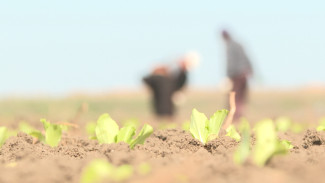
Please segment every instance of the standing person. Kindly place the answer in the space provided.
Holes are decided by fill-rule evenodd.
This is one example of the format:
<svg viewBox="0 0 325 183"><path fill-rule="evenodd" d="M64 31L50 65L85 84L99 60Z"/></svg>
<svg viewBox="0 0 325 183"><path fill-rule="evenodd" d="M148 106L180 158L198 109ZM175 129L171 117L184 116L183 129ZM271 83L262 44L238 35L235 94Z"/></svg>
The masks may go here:
<svg viewBox="0 0 325 183"><path fill-rule="evenodd" d="M227 67L227 75L230 79L232 82L232 89L236 94L235 93L236 112L234 116L234 120L238 120L242 115L245 103L246 103L247 96L248 90L248 80L249 76L251 76L253 72L251 64L242 46L238 43L233 40L228 32L224 30L223 32L222 30L222 36L226 44Z"/></svg>
<svg viewBox="0 0 325 183"><path fill-rule="evenodd" d="M185 86L187 81L187 75L188 71L194 64L192 57L185 56L182 60L178 62L176 70L171 68L166 65L154 68L152 72L147 76L142 79L148 85L152 92L153 103L154 111L158 117L163 117L172 118L175 112L175 106L172 99L174 94Z"/></svg>

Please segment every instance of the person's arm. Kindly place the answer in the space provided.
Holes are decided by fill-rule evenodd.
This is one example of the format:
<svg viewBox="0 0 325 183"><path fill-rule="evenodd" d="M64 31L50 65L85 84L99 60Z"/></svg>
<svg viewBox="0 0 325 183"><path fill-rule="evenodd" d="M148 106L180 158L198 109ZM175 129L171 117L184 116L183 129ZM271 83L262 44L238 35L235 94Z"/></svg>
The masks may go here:
<svg viewBox="0 0 325 183"><path fill-rule="evenodd" d="M184 69L180 69L176 75L175 76L175 90L179 90L186 84L187 76L187 71Z"/></svg>
<svg viewBox="0 0 325 183"><path fill-rule="evenodd" d="M150 74L151 75L146 76L143 78L143 82L147 84L148 86L152 88L153 87L155 82L154 83L155 78L154 80L154 75Z"/></svg>

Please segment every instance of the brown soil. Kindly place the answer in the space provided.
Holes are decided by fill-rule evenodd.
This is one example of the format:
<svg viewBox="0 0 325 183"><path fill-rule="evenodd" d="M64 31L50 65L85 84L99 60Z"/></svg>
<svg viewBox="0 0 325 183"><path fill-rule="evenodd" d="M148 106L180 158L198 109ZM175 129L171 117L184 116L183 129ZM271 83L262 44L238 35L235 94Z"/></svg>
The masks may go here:
<svg viewBox="0 0 325 183"><path fill-rule="evenodd" d="M265 183L270 182L325 182L323 171L325 167L325 132L317 132L313 130L308 130L303 133L299 134L286 133L280 134L280 138L292 141L294 147L288 155L282 156L277 156L270 160L266 166L262 168L255 166L249 161L241 166L235 165L232 160L232 155L238 144L237 142L227 137L222 135L217 139L203 145L192 137L189 133L181 130L173 129L168 130L160 130L156 131L149 137L144 145L138 145L132 150L129 149L128 145L123 143L113 144L99 144L95 141L81 138L64 137L58 147L52 148L39 142L35 143L31 137L23 133L19 133L16 137L12 137L6 141L0 150L0 170L1 174L0 179L0 183L18 183L22 182L29 183L46 182L51 183L58 182L62 183L67 182L79 182L82 169L92 160L98 158L106 159L114 165L130 164L135 166L143 162L148 162L152 167L151 173L144 175L135 174L128 182L156 182L160 183L173 182L229 182L233 183L242 182L261 182Z"/></svg>

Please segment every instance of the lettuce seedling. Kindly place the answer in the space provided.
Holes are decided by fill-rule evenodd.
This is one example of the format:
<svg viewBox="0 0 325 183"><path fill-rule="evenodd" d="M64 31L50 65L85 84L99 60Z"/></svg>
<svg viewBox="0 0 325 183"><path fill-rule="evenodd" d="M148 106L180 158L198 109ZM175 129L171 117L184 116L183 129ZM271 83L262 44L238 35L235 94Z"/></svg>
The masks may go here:
<svg viewBox="0 0 325 183"><path fill-rule="evenodd" d="M251 132L249 123L247 120L243 120L239 126L239 130L242 136L241 141L238 147L233 156L233 159L236 164L242 164L246 161L249 156L250 152L250 134Z"/></svg>
<svg viewBox="0 0 325 183"><path fill-rule="evenodd" d="M115 167L105 160L97 159L99 160L93 160L88 166L84 168L81 178L81 183L92 183L101 182L107 180L111 180L115 182L119 182L124 181L128 179L132 176L134 171L132 166L128 165L122 165L118 167Z"/></svg>
<svg viewBox="0 0 325 183"><path fill-rule="evenodd" d="M153 130L153 129L150 125L146 124L145 124L136 138L132 139L136 132L136 128L132 125L127 125L122 128L119 131L119 127L115 121L107 114L104 114L99 117L95 131L96 135L97 140L98 139L99 143L106 143L108 144L113 143L124 142L129 144L131 149L137 144L143 144L146 138L147 138L152 134Z"/></svg>
<svg viewBox="0 0 325 183"><path fill-rule="evenodd" d="M292 122L289 118L285 117L281 117L277 119L276 118L275 124L276 122L276 130L281 132L285 132L289 130L291 128Z"/></svg>
<svg viewBox="0 0 325 183"><path fill-rule="evenodd" d="M256 124L255 129L256 139L256 143L253 156L253 159L256 165L260 166L264 166L266 162L270 159L275 155L282 154L286 154L288 151L288 146L283 144L280 140L279 142L277 135L275 126L272 120L268 119L260 122Z"/></svg>
<svg viewBox="0 0 325 183"><path fill-rule="evenodd" d="M3 145L7 137L7 128L5 127L0 127L0 147Z"/></svg>
<svg viewBox="0 0 325 183"><path fill-rule="evenodd" d="M17 134L17 132L13 130L10 130L5 127L0 127L0 147L4 144L7 139L12 136L16 136Z"/></svg>
<svg viewBox="0 0 325 183"><path fill-rule="evenodd" d="M190 121L186 121L182 123L182 129L185 131L189 131L190 127Z"/></svg>
<svg viewBox="0 0 325 183"><path fill-rule="evenodd" d="M234 125L230 125L226 130L227 134L225 135L228 136L233 139L234 139L238 142L240 141L241 137L238 132L237 132L235 127Z"/></svg>
<svg viewBox="0 0 325 183"><path fill-rule="evenodd" d="M318 131L325 131L325 118L322 118L319 123L319 126L315 129Z"/></svg>
<svg viewBox="0 0 325 183"><path fill-rule="evenodd" d="M206 114L201 113L195 109L193 109L191 117L190 126L190 132L194 138L198 139L200 141L204 144L209 141L214 139L217 138L223 122L229 112L226 110L219 110L209 119L204 115Z"/></svg>
<svg viewBox="0 0 325 183"><path fill-rule="evenodd" d="M86 124L86 131L89 136L89 139L96 140L96 131L95 133L96 127L96 122L90 122Z"/></svg>
<svg viewBox="0 0 325 183"><path fill-rule="evenodd" d="M63 125L53 124L48 121L45 119L41 119L40 121L42 122L45 130L45 143L51 146L52 147L57 147L61 139L62 133L66 128L65 125Z"/></svg>

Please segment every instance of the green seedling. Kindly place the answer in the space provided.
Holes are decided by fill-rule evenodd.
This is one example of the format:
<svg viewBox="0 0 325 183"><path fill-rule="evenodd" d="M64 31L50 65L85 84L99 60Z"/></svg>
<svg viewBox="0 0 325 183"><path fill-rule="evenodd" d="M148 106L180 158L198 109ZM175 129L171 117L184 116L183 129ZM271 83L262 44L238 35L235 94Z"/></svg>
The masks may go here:
<svg viewBox="0 0 325 183"><path fill-rule="evenodd" d="M37 130L28 124L29 123L21 122L19 125L19 130L37 139L41 142L45 144L49 145L52 147L57 147L61 139L62 133L67 130L67 126L65 125L53 124L46 120L47 119L42 119L40 120L43 125L45 131L45 135L43 135L43 133L41 131Z"/></svg>
<svg viewBox="0 0 325 183"><path fill-rule="evenodd" d="M289 150L293 148L294 147L290 141L286 140L280 140L280 142L284 147L285 145L285 148Z"/></svg>
<svg viewBox="0 0 325 183"><path fill-rule="evenodd" d="M280 117L278 118L277 118L275 122L276 124L276 130L279 132L285 132L291 129L292 123L292 121L287 117Z"/></svg>
<svg viewBox="0 0 325 183"><path fill-rule="evenodd" d="M95 130L97 140L98 139L99 143L106 143L108 144L113 143L124 142L129 144L131 149L134 148L135 145L144 143L146 138L147 138L152 134L153 130L153 129L150 125L146 124L145 124L136 138L132 139L136 132L136 128L132 125L127 125L122 128L119 131L119 127L115 121L107 114L104 114L99 117Z"/></svg>
<svg viewBox="0 0 325 183"><path fill-rule="evenodd" d="M137 170L138 174L142 175L146 175L150 173L151 171L151 165L148 163L144 162L142 163L137 166Z"/></svg>
<svg viewBox="0 0 325 183"><path fill-rule="evenodd" d="M213 139L217 138L223 122L229 112L226 110L219 110L209 119L204 115L206 114L201 113L195 109L193 109L191 117L190 128L190 132L194 138L198 139L200 141L204 144Z"/></svg>
<svg viewBox="0 0 325 183"><path fill-rule="evenodd" d="M226 136L228 136L233 139L235 139L238 143L241 139L241 136L239 134L236 130L236 129L234 125L230 125L226 130L227 134L226 132Z"/></svg>
<svg viewBox="0 0 325 183"><path fill-rule="evenodd" d="M89 139L96 140L96 133L95 131L96 127L96 123L94 122L90 122L86 124L86 131L89 137Z"/></svg>
<svg viewBox="0 0 325 183"><path fill-rule="evenodd" d="M52 147L57 147L61 139L62 133L64 131L65 127L65 125L63 125L53 124L48 121L45 120L47 119L41 119L40 121L42 122L44 127L45 133L45 143L51 146Z"/></svg>
<svg viewBox="0 0 325 183"><path fill-rule="evenodd" d="M185 121L182 125L182 129L185 131L189 131L190 129L190 121Z"/></svg>
<svg viewBox="0 0 325 183"><path fill-rule="evenodd" d="M1 147L9 137L14 136L18 135L17 134L17 132L12 130L10 130L5 127L0 127L0 149Z"/></svg>
<svg viewBox="0 0 325 183"><path fill-rule="evenodd" d="M239 126L239 130L242 136L241 141L233 156L233 159L236 164L242 164L248 159L250 152L250 141L251 137L250 136L251 132L249 123L247 120L243 120Z"/></svg>
<svg viewBox="0 0 325 183"><path fill-rule="evenodd" d="M123 126L132 126L137 129L140 125L140 123L137 119L133 118L134 119L129 119L124 121L123 124Z"/></svg>
<svg viewBox="0 0 325 183"><path fill-rule="evenodd" d="M281 154L286 154L288 151L288 146L283 144L283 142L279 141L277 135L275 126L272 120L268 119L260 122L256 124L255 129L256 139L256 143L253 154L253 159L255 164L259 166L264 166L273 156Z"/></svg>
<svg viewBox="0 0 325 183"><path fill-rule="evenodd" d="M0 127L0 147L3 145L7 138L7 128L5 127Z"/></svg>
<svg viewBox="0 0 325 183"><path fill-rule="evenodd" d="M45 143L45 136L41 133L42 132L38 130L28 124L29 123L24 122L20 122L19 125L19 130L39 140L40 142Z"/></svg>
<svg viewBox="0 0 325 183"><path fill-rule="evenodd" d="M95 160L91 162L88 166L84 168L81 178L81 183L96 183L101 182L107 180L111 180L117 182L125 181L126 180L130 178L133 174L133 167L129 165L122 165L118 167L115 167L105 160L98 159L100 160Z"/></svg>
<svg viewBox="0 0 325 183"><path fill-rule="evenodd" d="M305 125L298 123L292 123L290 130L295 133L301 133L306 128Z"/></svg>
<svg viewBox="0 0 325 183"><path fill-rule="evenodd" d="M319 123L319 126L315 129L318 131L325 131L325 118L322 118Z"/></svg>

